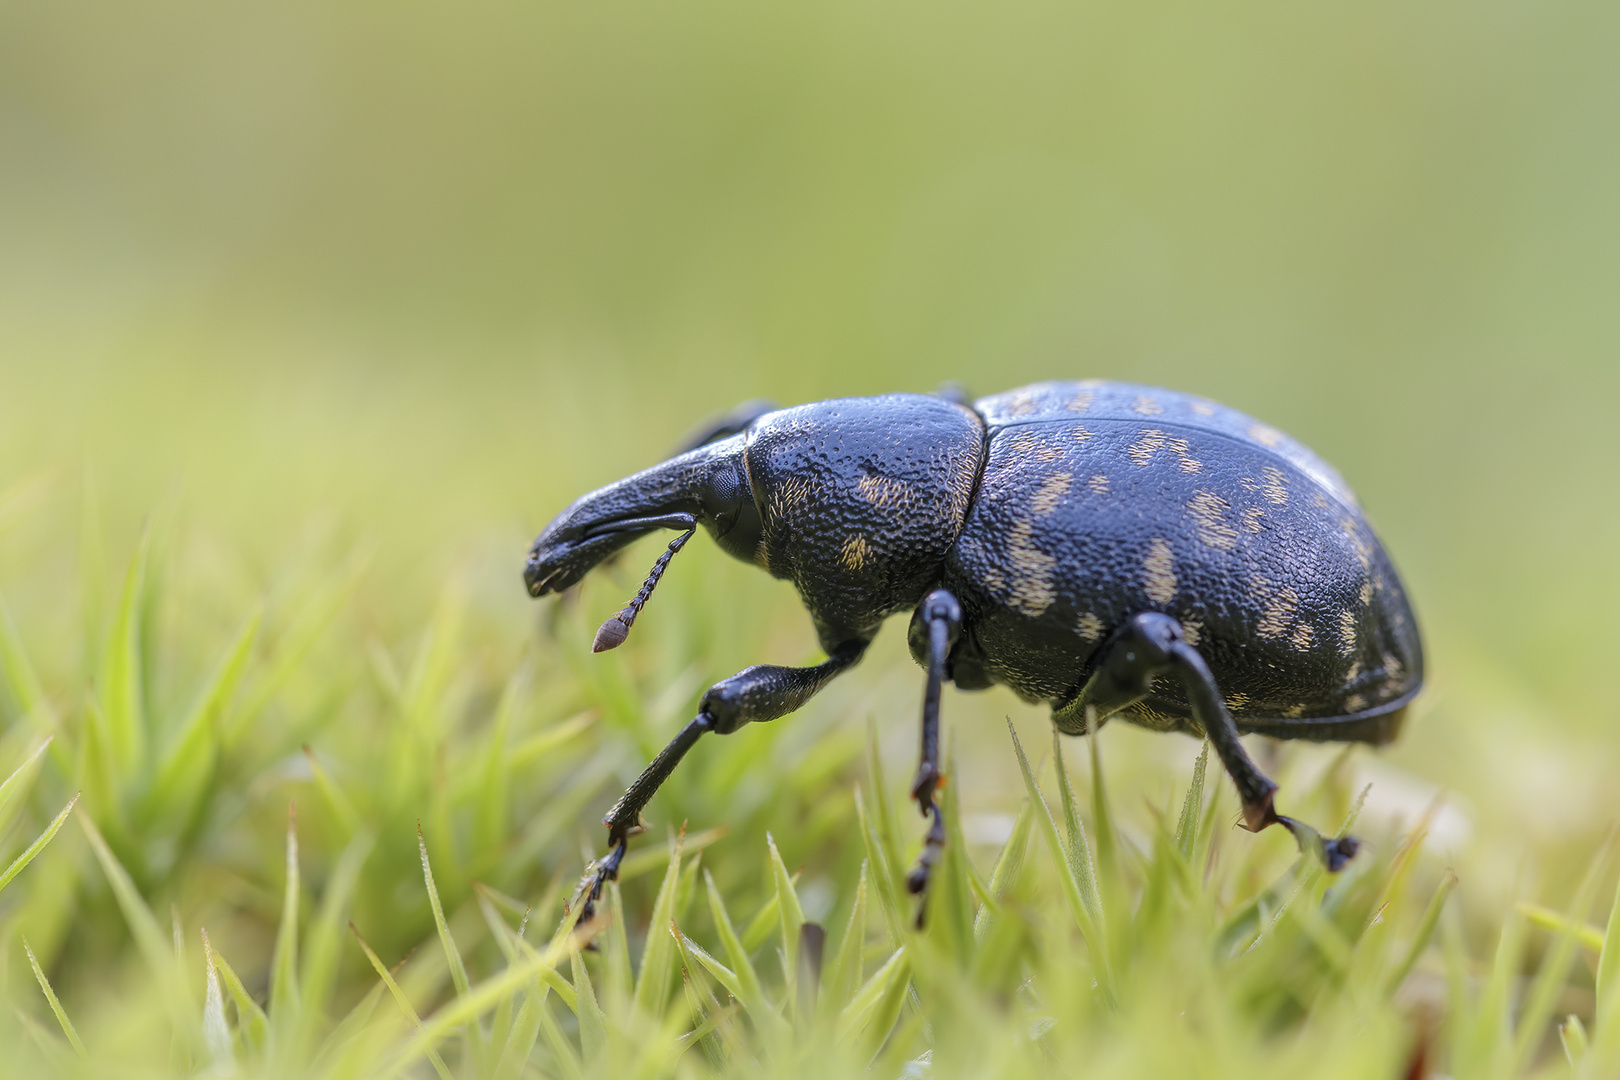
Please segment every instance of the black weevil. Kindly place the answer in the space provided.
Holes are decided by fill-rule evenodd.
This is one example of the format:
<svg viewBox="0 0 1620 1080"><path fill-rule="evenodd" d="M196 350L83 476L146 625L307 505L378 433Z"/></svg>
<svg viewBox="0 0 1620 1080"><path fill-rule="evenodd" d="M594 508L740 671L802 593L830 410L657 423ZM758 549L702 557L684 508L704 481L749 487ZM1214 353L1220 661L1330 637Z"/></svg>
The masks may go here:
<svg viewBox="0 0 1620 1080"><path fill-rule="evenodd" d="M1239 741L1240 732L1323 741L1388 742L1423 680L1417 625L1396 572L1340 475L1300 443L1234 410L1182 393L1118 382L1045 382L976 401L910 394L830 400L784 409L751 402L698 435L688 452L580 498L549 523L529 553L524 576L532 597L565 590L619 548L656 529L679 530L635 598L597 631L596 652L621 644L670 560L702 525L727 552L797 586L828 659L808 668L754 665L710 687L692 719L605 816L611 848L586 877L584 917L618 868L647 801L701 735L786 716L859 659L886 617L910 610L910 652L927 671L919 768L911 792L931 824L909 888L922 894L946 836L934 795L939 782L938 705L945 680L967 690L1003 683L1026 700L1050 703L1056 728L1075 736L1114 716L1145 727L1208 737L1236 785L1250 831L1280 822L1336 871L1357 849L1353 836L1327 840L1272 808L1276 785L1256 768Z"/></svg>

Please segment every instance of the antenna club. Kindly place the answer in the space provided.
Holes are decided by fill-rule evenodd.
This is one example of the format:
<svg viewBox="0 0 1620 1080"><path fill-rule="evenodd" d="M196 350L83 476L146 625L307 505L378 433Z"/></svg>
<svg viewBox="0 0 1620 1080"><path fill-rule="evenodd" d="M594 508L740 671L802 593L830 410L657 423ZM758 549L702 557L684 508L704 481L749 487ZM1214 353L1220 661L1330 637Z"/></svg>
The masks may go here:
<svg viewBox="0 0 1620 1080"><path fill-rule="evenodd" d="M634 614L627 608L611 617L602 624L597 631L592 644L593 654L615 649L627 639Z"/></svg>

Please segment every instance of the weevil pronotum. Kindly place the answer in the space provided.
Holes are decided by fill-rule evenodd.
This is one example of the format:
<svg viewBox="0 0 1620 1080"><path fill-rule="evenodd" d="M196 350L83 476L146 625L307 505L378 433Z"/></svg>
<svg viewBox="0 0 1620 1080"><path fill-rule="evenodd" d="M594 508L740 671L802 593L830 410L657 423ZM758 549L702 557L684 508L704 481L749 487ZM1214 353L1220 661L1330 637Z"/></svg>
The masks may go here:
<svg viewBox="0 0 1620 1080"><path fill-rule="evenodd" d="M584 917L618 868L648 800L700 737L786 716L860 659L885 618L909 610L909 650L926 671L920 761L911 792L930 825L909 887L922 895L946 837L935 792L940 782L938 712L944 682L969 690L1002 683L1029 701L1049 703L1057 729L1076 736L1112 716L1153 729L1207 736L1236 785L1250 831L1282 823L1334 871L1357 849L1350 836L1327 840L1272 807L1277 786L1252 763L1238 735L1381 743L1392 740L1423 678L1417 625L1396 572L1343 479L1305 446L1237 411L1182 393L1119 382L1046 382L983 399L905 394L830 400L780 410L756 401L719 420L675 458L586 495L557 515L532 546L524 573L531 596L560 592L636 537L664 528L679 531L633 601L600 627L595 651L620 645L674 555L702 526L722 549L796 585L828 659L807 668L755 665L715 684L703 696L696 716L653 761L605 817L610 847L582 882Z"/></svg>

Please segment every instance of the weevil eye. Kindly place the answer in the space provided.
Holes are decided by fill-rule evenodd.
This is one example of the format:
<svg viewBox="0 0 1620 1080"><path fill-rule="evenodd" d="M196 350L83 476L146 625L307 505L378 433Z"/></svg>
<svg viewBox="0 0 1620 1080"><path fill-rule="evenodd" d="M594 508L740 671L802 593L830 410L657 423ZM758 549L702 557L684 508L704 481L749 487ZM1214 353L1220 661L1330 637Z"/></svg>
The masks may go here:
<svg viewBox="0 0 1620 1080"><path fill-rule="evenodd" d="M704 515L712 524L713 535L721 548L736 557L751 561L762 532L760 518L746 474L741 467L728 465L713 471L706 481L702 497Z"/></svg>

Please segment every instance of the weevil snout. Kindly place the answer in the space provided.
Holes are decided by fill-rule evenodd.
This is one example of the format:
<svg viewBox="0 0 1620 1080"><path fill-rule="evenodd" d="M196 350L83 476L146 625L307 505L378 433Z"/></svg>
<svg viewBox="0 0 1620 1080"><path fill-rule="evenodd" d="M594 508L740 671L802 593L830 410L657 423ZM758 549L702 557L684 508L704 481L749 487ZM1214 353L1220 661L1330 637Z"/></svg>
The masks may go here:
<svg viewBox="0 0 1620 1080"><path fill-rule="evenodd" d="M526 560L524 570L524 579L527 590L531 597L540 597L546 594L548 583L561 571L555 568L551 569L546 568L537 550L531 549Z"/></svg>

